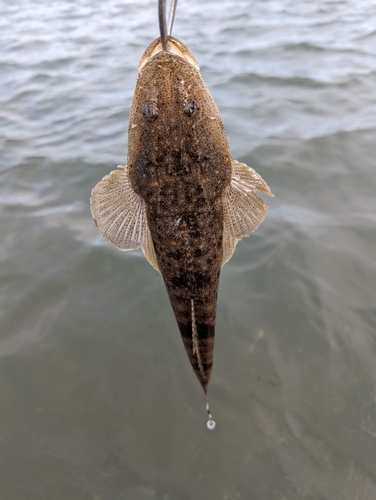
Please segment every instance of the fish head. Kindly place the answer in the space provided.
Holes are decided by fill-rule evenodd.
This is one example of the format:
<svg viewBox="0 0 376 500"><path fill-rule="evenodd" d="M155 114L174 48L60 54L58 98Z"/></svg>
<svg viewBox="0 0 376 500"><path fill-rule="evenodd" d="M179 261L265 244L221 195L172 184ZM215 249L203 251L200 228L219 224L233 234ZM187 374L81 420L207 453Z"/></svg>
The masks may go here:
<svg viewBox="0 0 376 500"><path fill-rule="evenodd" d="M168 51L163 51L161 40L160 38L155 39L154 41L150 43L146 50L141 58L138 68L139 74L145 65L155 56L163 52L166 54L177 56L185 61L190 64L198 71L200 70L199 65L195 58L193 54L186 45L176 38L169 36L168 39Z"/></svg>
<svg viewBox="0 0 376 500"><path fill-rule="evenodd" d="M153 41L145 51L140 61L137 81L131 109L128 132L128 162L132 184L136 192L148 203L151 199L150 186L156 186L156 172L163 170L170 176L178 176L189 173L199 165L202 170L218 164L217 182L213 196L220 195L230 181L231 165L231 155L223 123L218 109L200 74L199 66L192 52L179 40L173 37L168 37L168 50L164 51L159 38Z"/></svg>

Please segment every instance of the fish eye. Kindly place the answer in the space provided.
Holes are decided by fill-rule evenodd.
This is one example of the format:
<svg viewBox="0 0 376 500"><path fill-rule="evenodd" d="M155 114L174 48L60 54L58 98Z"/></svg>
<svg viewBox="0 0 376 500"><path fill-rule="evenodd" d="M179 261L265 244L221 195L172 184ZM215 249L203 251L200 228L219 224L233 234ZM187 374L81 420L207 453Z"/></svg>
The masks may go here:
<svg viewBox="0 0 376 500"><path fill-rule="evenodd" d="M184 104L184 113L189 117L191 117L195 115L200 108L200 104L197 100L192 98L192 99L187 100Z"/></svg>
<svg viewBox="0 0 376 500"><path fill-rule="evenodd" d="M142 108L142 112L144 116L145 116L147 120L151 121L155 120L158 116L158 107L156 103L150 101L146 101L143 106Z"/></svg>

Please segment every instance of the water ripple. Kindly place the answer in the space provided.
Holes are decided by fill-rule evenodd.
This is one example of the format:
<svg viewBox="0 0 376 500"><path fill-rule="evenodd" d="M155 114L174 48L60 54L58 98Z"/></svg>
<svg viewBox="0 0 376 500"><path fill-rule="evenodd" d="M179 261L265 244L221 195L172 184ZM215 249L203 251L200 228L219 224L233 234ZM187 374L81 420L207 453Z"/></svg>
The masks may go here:
<svg viewBox="0 0 376 500"><path fill-rule="evenodd" d="M0 368L2 469L0 498L50 499L83 498L233 499L246 498L339 500L376 498L374 462L376 372L375 217L376 102L375 97L376 53L375 0L269 0L179 1L174 33L190 47L200 63L203 76L222 113L234 157L254 167L265 178L274 193L267 218L255 235L240 242L232 259L223 269L219 297L215 368L210 389L218 429L208 437L205 427L203 402L185 355L160 276L149 267L140 252L119 253L99 236L90 215L89 200L92 187L127 157L127 122L140 56L149 42L158 35L155 0L34 0L0 1Z"/></svg>

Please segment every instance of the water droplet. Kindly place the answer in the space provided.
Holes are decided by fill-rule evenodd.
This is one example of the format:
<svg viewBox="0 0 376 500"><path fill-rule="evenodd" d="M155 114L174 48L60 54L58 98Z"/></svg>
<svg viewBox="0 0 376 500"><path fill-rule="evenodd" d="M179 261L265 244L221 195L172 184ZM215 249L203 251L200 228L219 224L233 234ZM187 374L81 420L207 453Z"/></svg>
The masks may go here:
<svg viewBox="0 0 376 500"><path fill-rule="evenodd" d="M216 424L214 420L213 419L209 419L207 422L207 426L208 430L214 430L216 426Z"/></svg>

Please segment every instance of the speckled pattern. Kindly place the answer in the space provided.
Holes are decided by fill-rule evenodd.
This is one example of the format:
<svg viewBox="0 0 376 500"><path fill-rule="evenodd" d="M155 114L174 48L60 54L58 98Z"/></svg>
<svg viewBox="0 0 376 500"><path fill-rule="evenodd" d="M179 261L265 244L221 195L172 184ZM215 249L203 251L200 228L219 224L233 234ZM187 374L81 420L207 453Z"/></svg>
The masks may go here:
<svg viewBox="0 0 376 500"><path fill-rule="evenodd" d="M146 202L147 218L159 265L189 358L197 376L206 392L212 368L217 295L222 258L223 218L223 200L231 181L231 155L224 128L218 109L200 75L193 65L173 53L160 52L142 67L137 82L130 117L128 163L132 187ZM200 354L195 354L192 337L192 315L191 300L193 300ZM170 38L183 51L189 51L178 40ZM150 47L157 45L155 40Z"/></svg>

